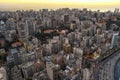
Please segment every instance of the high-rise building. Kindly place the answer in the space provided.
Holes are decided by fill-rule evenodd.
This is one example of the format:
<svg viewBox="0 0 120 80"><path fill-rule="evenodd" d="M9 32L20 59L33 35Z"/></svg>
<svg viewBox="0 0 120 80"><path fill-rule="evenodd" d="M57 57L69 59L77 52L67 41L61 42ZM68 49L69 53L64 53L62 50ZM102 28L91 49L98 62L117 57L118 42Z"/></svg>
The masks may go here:
<svg viewBox="0 0 120 80"><path fill-rule="evenodd" d="M64 21L65 23L69 21L69 15L64 15Z"/></svg>
<svg viewBox="0 0 120 80"><path fill-rule="evenodd" d="M34 66L34 62L33 61L31 62L24 63L20 65L19 66L22 71L24 78L27 79L32 78L34 71L33 72Z"/></svg>
<svg viewBox="0 0 120 80"><path fill-rule="evenodd" d="M89 69L85 68L84 70L83 68L83 80L90 80L90 73Z"/></svg>
<svg viewBox="0 0 120 80"><path fill-rule="evenodd" d="M54 39L50 40L49 43L50 44L52 44L52 53L54 53L54 54L59 52L61 48L59 39L55 39L55 36Z"/></svg>
<svg viewBox="0 0 120 80"><path fill-rule="evenodd" d="M3 20L1 20L0 23L0 32L1 32L5 34L6 30L5 24Z"/></svg>
<svg viewBox="0 0 120 80"><path fill-rule="evenodd" d="M7 80L7 73L5 67L0 67L0 80Z"/></svg>
<svg viewBox="0 0 120 80"><path fill-rule="evenodd" d="M17 24L17 28L18 34L20 38L21 41L27 43L28 43L28 39L29 35L28 26L27 28L26 23L21 21L22 22L18 22Z"/></svg>
<svg viewBox="0 0 120 80"><path fill-rule="evenodd" d="M113 33L112 39L111 42L111 48L116 47L120 44L118 44L119 40L118 42L119 35L118 37L119 33Z"/></svg>
<svg viewBox="0 0 120 80"><path fill-rule="evenodd" d="M70 44L64 44L63 47L64 52L67 54L71 53L72 49Z"/></svg>
<svg viewBox="0 0 120 80"><path fill-rule="evenodd" d="M30 35L34 35L36 27L35 29L35 26L36 22L35 22L34 18L26 18L26 26L28 29L29 36Z"/></svg>
<svg viewBox="0 0 120 80"><path fill-rule="evenodd" d="M119 9L117 7L114 11L114 14L118 14L119 13Z"/></svg>
<svg viewBox="0 0 120 80"><path fill-rule="evenodd" d="M15 30L15 26L14 19L13 18L9 18L6 22L7 26L6 27L7 30Z"/></svg>
<svg viewBox="0 0 120 80"><path fill-rule="evenodd" d="M6 58L7 52L6 54L5 49L0 49L0 61L4 62Z"/></svg>
<svg viewBox="0 0 120 80"><path fill-rule="evenodd" d="M39 60L41 59L37 59L37 60L34 65L34 70L33 68L34 72L34 73L42 71L45 67L45 64L41 61Z"/></svg>
<svg viewBox="0 0 120 80"><path fill-rule="evenodd" d="M58 80L59 79L59 75L58 72L60 68L58 64L54 64L51 62L46 62L46 67L48 76L50 80Z"/></svg>
<svg viewBox="0 0 120 80"><path fill-rule="evenodd" d="M13 48L14 49L10 49L10 52L11 54L14 59L14 64L18 65L19 64L19 60L18 55L19 53L17 49Z"/></svg>

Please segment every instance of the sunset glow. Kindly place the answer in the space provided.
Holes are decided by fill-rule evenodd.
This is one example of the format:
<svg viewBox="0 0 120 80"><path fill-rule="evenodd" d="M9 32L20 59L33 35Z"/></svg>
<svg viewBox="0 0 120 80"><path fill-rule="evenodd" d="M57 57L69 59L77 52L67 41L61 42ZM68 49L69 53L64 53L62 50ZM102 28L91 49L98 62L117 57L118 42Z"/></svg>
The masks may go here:
<svg viewBox="0 0 120 80"><path fill-rule="evenodd" d="M97 9L108 9L119 8L120 6L120 0L0 0L0 10L11 10L26 9L24 10L29 9L35 9L35 10L44 8L53 9L68 7L69 8L82 8Z"/></svg>

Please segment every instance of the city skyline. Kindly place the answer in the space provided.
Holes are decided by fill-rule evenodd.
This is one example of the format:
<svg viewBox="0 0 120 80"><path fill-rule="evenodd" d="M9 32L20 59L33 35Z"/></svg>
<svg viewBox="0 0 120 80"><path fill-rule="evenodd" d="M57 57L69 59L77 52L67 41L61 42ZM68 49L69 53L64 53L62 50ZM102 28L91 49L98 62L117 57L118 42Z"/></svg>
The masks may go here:
<svg viewBox="0 0 120 80"><path fill-rule="evenodd" d="M0 10L7 10L12 11L21 9L19 10L27 10L31 9L38 10L44 8L52 9L65 8L77 8L81 9L86 8L93 10L97 10L100 9L101 11L105 11L109 10L113 11L115 8L119 8L120 2L119 0L113 0L115 1L111 0L78 0L80 1L76 0L19 0L21 1L17 0L4 0L0 1Z"/></svg>
<svg viewBox="0 0 120 80"><path fill-rule="evenodd" d="M72 9L68 6L67 2L72 5L77 4L79 5L79 3L76 3L72 0L62 1L58 3L56 1L56 5L59 9L50 10L51 7L48 8L48 6L43 4L47 8L39 9L42 8L42 4L40 8L40 1L35 1L37 2L31 0L30 2L24 1L20 3L14 1L15 7L13 4L14 10L17 9L19 11L0 11L0 80L119 80L120 78L120 15L119 8L114 8L114 12L109 11L105 12L101 12L101 8L95 11L89 11L90 7L88 6L82 7L85 9ZM36 7L39 11L34 10L25 10L26 9L29 9L29 7L25 7L26 3L30 5L31 2L31 8L33 8L32 4L37 4ZM51 4L47 2L42 2L50 5L55 4L55 0L51 0ZM66 4L65 8L60 8L57 4L61 5ZM12 10L8 6L6 1L6 9ZM98 3L92 0L91 4L92 3ZM107 4L107 1L102 1ZM20 7L16 8L17 4ZM102 2L98 1L99 2L102 4ZM12 4L12 2L8 4ZM97 7L93 7L94 9ZM55 5L51 6L54 7ZM20 9L23 8L24 10ZM71 3L74 2L74 4ZM24 4L25 5L19 5ZM110 2L109 5L110 7Z"/></svg>

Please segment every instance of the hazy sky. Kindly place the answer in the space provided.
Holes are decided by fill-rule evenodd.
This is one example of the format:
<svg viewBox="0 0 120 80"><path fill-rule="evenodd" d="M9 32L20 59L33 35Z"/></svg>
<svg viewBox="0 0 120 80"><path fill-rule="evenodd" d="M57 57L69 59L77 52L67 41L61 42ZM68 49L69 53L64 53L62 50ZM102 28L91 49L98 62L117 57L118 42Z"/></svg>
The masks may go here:
<svg viewBox="0 0 120 80"><path fill-rule="evenodd" d="M120 0L0 0L0 10L12 10L25 9L23 10L29 9L33 9L38 10L42 8L54 9L61 8L68 8L66 7L71 8L87 8L95 10L98 9L105 10L109 10L107 9L113 10L115 8L120 8Z"/></svg>

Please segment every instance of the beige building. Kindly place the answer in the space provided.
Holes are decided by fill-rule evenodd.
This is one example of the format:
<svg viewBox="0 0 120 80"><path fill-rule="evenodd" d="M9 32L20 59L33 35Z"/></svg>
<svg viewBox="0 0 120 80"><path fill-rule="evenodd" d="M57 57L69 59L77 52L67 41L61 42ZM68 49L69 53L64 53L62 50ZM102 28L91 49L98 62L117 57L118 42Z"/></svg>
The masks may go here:
<svg viewBox="0 0 120 80"><path fill-rule="evenodd" d="M0 80L7 80L7 75L6 71L4 67L1 67L0 70Z"/></svg>

